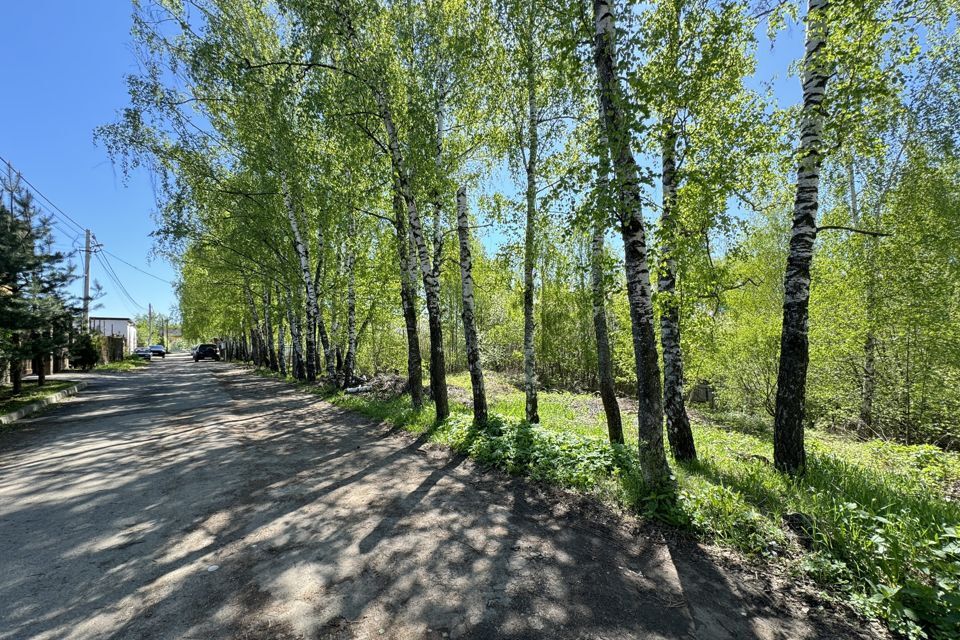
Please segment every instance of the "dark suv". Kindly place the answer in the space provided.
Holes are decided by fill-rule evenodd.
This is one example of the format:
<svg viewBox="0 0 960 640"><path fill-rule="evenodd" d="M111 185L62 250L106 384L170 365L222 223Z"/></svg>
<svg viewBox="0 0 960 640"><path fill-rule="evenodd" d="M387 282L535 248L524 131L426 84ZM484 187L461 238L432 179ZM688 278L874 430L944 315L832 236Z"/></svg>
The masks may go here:
<svg viewBox="0 0 960 640"><path fill-rule="evenodd" d="M194 350L193 355L194 362L207 358L208 358L218 361L221 359L219 348L216 344L199 344Z"/></svg>

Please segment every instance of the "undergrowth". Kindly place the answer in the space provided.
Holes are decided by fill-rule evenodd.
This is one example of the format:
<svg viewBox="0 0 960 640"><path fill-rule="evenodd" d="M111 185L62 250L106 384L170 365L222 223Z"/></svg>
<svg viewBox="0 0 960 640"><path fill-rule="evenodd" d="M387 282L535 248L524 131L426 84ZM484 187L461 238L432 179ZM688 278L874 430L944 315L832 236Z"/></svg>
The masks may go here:
<svg viewBox="0 0 960 640"><path fill-rule="evenodd" d="M544 392L539 395L541 424L534 426L523 421L523 392L507 390L491 397L491 421L482 428L474 426L468 407L454 402L451 417L437 425L431 404L415 412L406 396L385 400L335 393L324 393L335 404L396 425L506 471L567 488L592 493L751 556L788 564L791 570L806 575L831 592L842 595L863 614L884 620L892 629L911 638L960 638L960 505L945 500L943 487L960 479L960 458L931 446L906 446L880 441L856 442L813 431L808 433L808 471L798 480L778 473L772 468L772 442L760 419L740 418L731 429L715 420L693 420L699 461L673 465L677 490L672 495L658 495L644 489L635 452L636 432L629 428L633 416L623 415L630 438L627 445L612 445L606 440L603 416L590 409L597 403L591 396ZM470 384L451 375L451 387Z"/></svg>
<svg viewBox="0 0 960 640"><path fill-rule="evenodd" d="M135 370L142 367L149 366L150 361L138 356L128 355L124 359L108 363L98 364L95 369L102 372L123 372Z"/></svg>

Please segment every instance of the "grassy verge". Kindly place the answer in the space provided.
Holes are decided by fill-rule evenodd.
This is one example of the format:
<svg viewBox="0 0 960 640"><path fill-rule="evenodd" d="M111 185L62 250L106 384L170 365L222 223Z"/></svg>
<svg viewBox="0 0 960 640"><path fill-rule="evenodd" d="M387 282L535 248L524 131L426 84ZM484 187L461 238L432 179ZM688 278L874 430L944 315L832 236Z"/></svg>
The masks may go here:
<svg viewBox="0 0 960 640"><path fill-rule="evenodd" d="M11 388L7 386L0 387L0 415L11 413L43 398L63 390L75 384L75 381L62 380L52 381L48 380L44 385L39 387L33 381L25 382L21 394L14 395Z"/></svg>
<svg viewBox="0 0 960 640"><path fill-rule="evenodd" d="M95 370L100 371L125 372L135 370L142 367L149 366L150 362L147 360L138 356L128 355L122 360L97 365Z"/></svg>
<svg viewBox="0 0 960 640"><path fill-rule="evenodd" d="M789 571L812 578L829 593L843 597L865 615L885 620L891 628L911 638L957 638L960 630L960 506L945 499L944 488L960 479L960 457L929 446L904 446L878 441L856 442L814 431L808 433L809 470L804 477L792 480L772 468L772 438L765 420L735 415L694 416L694 431L700 460L690 465L673 465L678 488L674 496L654 495L644 489L635 455L636 431L630 428L627 446L611 446L606 440L605 421L596 399L588 395L545 392L539 394L541 425L529 425L523 421L523 393L491 376L490 409L494 416L488 429L475 429L468 408L454 402L452 417L436 425L431 405L416 413L406 397L383 400L357 395L325 394L336 404L419 433L429 432L431 440L513 473L594 494L682 528L750 556L786 565ZM470 384L466 374L448 377L451 390L462 396ZM635 422L635 416L624 415L625 427Z"/></svg>

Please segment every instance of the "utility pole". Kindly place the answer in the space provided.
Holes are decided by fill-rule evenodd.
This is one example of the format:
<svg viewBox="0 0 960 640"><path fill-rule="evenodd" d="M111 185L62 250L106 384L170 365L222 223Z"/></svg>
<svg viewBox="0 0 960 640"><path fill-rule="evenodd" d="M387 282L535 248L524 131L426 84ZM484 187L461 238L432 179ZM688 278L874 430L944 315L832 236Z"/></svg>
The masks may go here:
<svg viewBox="0 0 960 640"><path fill-rule="evenodd" d="M90 272L91 250L91 231L86 228L85 233L84 277L83 312L83 323L82 332L89 332L90 326L89 310L90 304Z"/></svg>
<svg viewBox="0 0 960 640"><path fill-rule="evenodd" d="M153 321L152 304L148 302L148 328L147 347L152 343L152 331Z"/></svg>

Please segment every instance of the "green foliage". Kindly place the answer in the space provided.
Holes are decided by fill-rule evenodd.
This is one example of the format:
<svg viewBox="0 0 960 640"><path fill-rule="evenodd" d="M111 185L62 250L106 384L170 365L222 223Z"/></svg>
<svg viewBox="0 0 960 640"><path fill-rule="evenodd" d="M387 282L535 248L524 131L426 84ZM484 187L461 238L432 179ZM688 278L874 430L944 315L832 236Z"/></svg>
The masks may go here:
<svg viewBox="0 0 960 640"><path fill-rule="evenodd" d="M0 362L6 363L39 358L49 360L52 353L61 351L67 344L77 310L65 289L74 278L65 254L53 250L52 219L48 216L43 216L34 203L32 193L11 187L12 210L0 202Z"/></svg>
<svg viewBox="0 0 960 640"><path fill-rule="evenodd" d="M74 339L73 343L70 347L71 361L71 366L76 366L86 370L93 368L99 361L101 357L100 341L99 337L89 333L81 333Z"/></svg>

